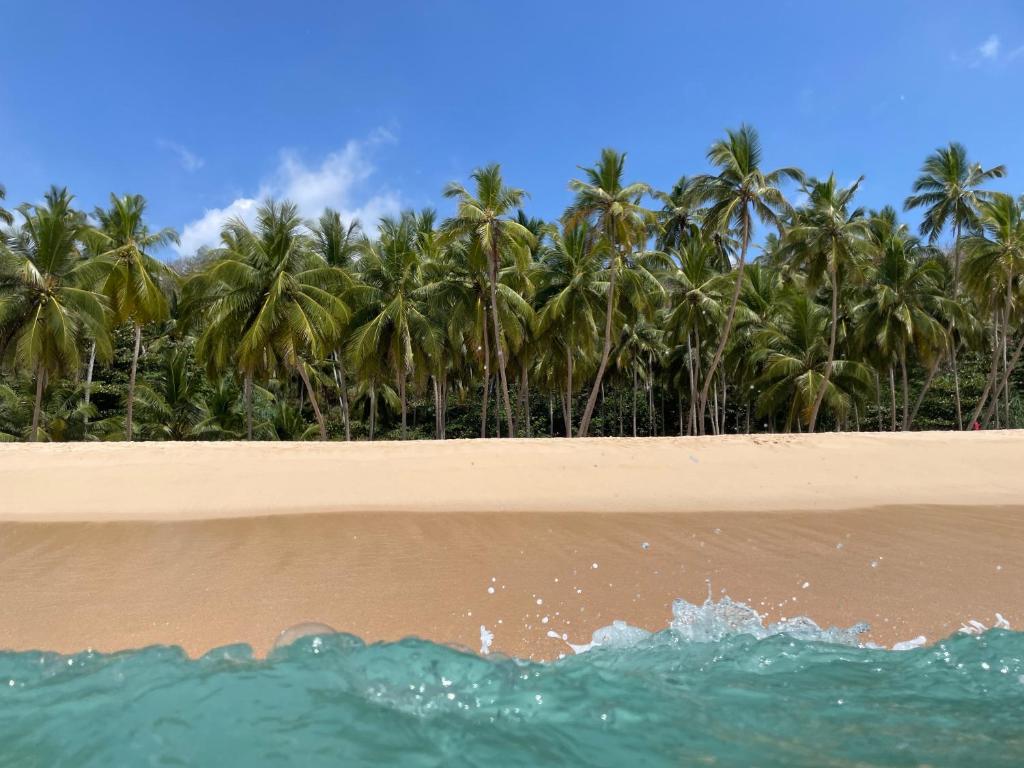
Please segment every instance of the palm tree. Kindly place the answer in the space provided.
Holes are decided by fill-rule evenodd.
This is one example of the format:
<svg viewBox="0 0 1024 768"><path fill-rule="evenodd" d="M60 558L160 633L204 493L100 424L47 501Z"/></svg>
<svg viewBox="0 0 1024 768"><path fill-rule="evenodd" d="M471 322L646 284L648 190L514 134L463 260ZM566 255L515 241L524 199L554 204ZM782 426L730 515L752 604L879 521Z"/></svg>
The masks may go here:
<svg viewBox="0 0 1024 768"><path fill-rule="evenodd" d="M444 189L444 196L459 200L456 215L444 223L444 230L451 235L478 238L489 256L488 273L490 308L496 353L498 358L500 381L510 437L515 435L514 424L506 372L505 344L498 301L498 275L503 255L521 258L529 254L528 248L534 241L533 234L509 214L520 207L526 194L523 190L506 186L501 175L500 165L493 164L472 172L471 178L475 183L475 190L472 194L464 186L453 182ZM484 381L485 393L488 384Z"/></svg>
<svg viewBox="0 0 1024 768"><path fill-rule="evenodd" d="M980 306L989 310L993 318L992 362L986 387L971 419L972 423L977 420L991 392L992 405L986 415L986 421L990 418L1002 390L1008 380L1013 367L1006 362L1003 378L997 378L1000 358L1006 359L1008 341L1011 335L1011 317L1019 316L1021 284L1024 277L1024 198L1017 199L1005 193L993 193L989 198L979 203L979 233L966 238L963 243L967 258L964 266L965 283ZM1023 335L1020 346L1015 352L1013 362L1014 366L1024 345Z"/></svg>
<svg viewBox="0 0 1024 768"><path fill-rule="evenodd" d="M605 147L597 164L592 167L581 167L587 180L572 179L569 186L576 196L563 217L569 225L588 220L607 242L607 280L604 339L599 367L581 421L578 433L582 438L587 435L615 338L613 326L618 297L617 290L621 273L631 266L629 256L634 246L642 243L649 224L653 223L653 214L639 204L641 199L652 191L649 185L639 182L623 183L626 154Z"/></svg>
<svg viewBox="0 0 1024 768"><path fill-rule="evenodd" d="M85 215L71 208L73 197L66 189L52 187L46 195L44 205L23 205L17 210L22 218L21 226L8 237L6 247L0 249L0 354L35 379L35 396L29 440L39 440L42 398L48 379L79 371L81 348L86 338L94 339L104 357L111 353L105 299L94 288L107 266L102 259L85 259L79 243L90 230Z"/></svg>
<svg viewBox="0 0 1024 768"><path fill-rule="evenodd" d="M328 208L310 228L313 240L313 248L327 264L353 276L361 233L361 225L357 218L345 225L338 211ZM351 423L345 362L343 352L339 349L332 353L334 365L332 369L339 392L339 403L345 430L345 440L351 440Z"/></svg>
<svg viewBox="0 0 1024 768"><path fill-rule="evenodd" d="M689 388L689 412L686 431L690 434L696 429L698 392L704 376L702 351L724 319L724 280L728 277L717 271L714 265L718 258L718 248L700 233L684 242L681 247L670 251L669 255L675 263L672 268L665 271L661 277L666 288L669 307L661 321L672 344L686 347L685 358Z"/></svg>
<svg viewBox="0 0 1024 768"><path fill-rule="evenodd" d="M825 395L832 372L832 363L835 357L837 333L839 322L840 277L856 267L864 250L868 228L864 208L850 209L850 204L862 181L863 176L846 188L839 187L833 173L825 180L812 179L804 185L808 198L807 204L797 212L786 237L791 260L807 272L812 284L817 284L827 274L831 296L831 317L828 356L823 379L811 410L807 431L814 433L820 407Z"/></svg>
<svg viewBox="0 0 1024 768"><path fill-rule="evenodd" d="M386 217L380 221L380 236L375 242L366 237L358 244L361 257L358 266L364 297L351 337L349 349L357 365L382 363L390 369L397 387L401 411L401 435L404 440L407 432L407 386L410 375L417 370L427 370L430 358L438 354L440 347L440 335L421 306L419 293L422 264L416 242L424 228L432 228L433 212L426 212L418 219L412 212L407 212L397 219Z"/></svg>
<svg viewBox="0 0 1024 768"><path fill-rule="evenodd" d="M0 223L9 225L13 223L14 219L11 213L2 206L0 206ZM0 183L0 200L6 199L6 188Z"/></svg>
<svg viewBox="0 0 1024 768"><path fill-rule="evenodd" d="M980 225L978 210L981 203L991 199L993 193L979 188L987 182L1005 176L1007 170L1003 164L984 170L980 164L969 162L966 148L958 142L950 142L948 146L938 148L927 157L913 186L913 194L907 197L904 203L905 210L924 208L924 216L920 228L921 234L934 243L947 226L952 226L954 237L954 290L960 284L961 240L963 232L977 230Z"/></svg>
<svg viewBox="0 0 1024 768"><path fill-rule="evenodd" d="M907 363L910 353L915 352L925 362L941 354L947 342L946 330L940 319L951 309L942 293L943 265L929 249L923 248L917 240L909 236L900 228L894 228L875 245L877 252L876 259L868 270L864 298L852 311L860 349L869 350L872 357L899 365L902 379L902 430L907 431L911 428Z"/></svg>
<svg viewBox="0 0 1024 768"><path fill-rule="evenodd" d="M135 390L143 324L165 320L171 315L167 293L175 280L174 271L150 254L150 250L179 242L177 233L168 227L152 233L144 220L147 201L140 195L110 196L110 209L97 208L94 214L99 223L105 255L113 263L104 285L104 293L110 302L114 324L131 323L134 329L134 343L126 403L125 438L130 442L133 438L133 417Z"/></svg>
<svg viewBox="0 0 1024 768"><path fill-rule="evenodd" d="M606 286L603 281L607 244L605 240L595 240L589 224L583 222L551 232L551 246L543 252L536 268L538 312L537 321L538 331L549 345L561 347L565 362L566 382L566 437L572 437L572 401L574 390L573 374L577 359L592 356Z"/></svg>
<svg viewBox="0 0 1024 768"><path fill-rule="evenodd" d="M700 200L710 204L704 215L704 226L710 232L723 234L734 228L740 232L740 247L732 296L724 325L706 374L697 407L699 432L703 433L703 419L712 382L730 336L743 281L743 271L754 228L755 218L765 225L772 225L781 230L781 217L791 210L778 186L785 178L802 183L804 174L796 168L784 167L767 173L761 170L761 148L757 132L751 126L741 125L739 129L728 131L725 139L715 142L707 153L708 161L719 169L718 175L702 175L697 182Z"/></svg>
<svg viewBox="0 0 1024 768"><path fill-rule="evenodd" d="M343 298L352 281L342 269L327 264L315 251L294 203L269 200L258 208L254 229L238 218L227 222L221 237L224 245L204 271L189 281L186 292L187 305L203 315L203 329L196 343L197 354L215 371L232 364L244 377L248 436L252 437L252 383L257 374L269 375L283 368L300 377L317 421L321 440L327 438L326 425L309 375L310 367L336 349L351 312Z"/></svg>
<svg viewBox="0 0 1024 768"><path fill-rule="evenodd" d="M700 208L699 188L694 177L681 176L669 193L655 191L652 196L663 203L662 209L656 213L659 226L658 248L663 251L681 247L684 241L697 235L703 212Z"/></svg>
<svg viewBox="0 0 1024 768"><path fill-rule="evenodd" d="M754 334L753 359L764 366L759 385L763 388L757 399L757 414L762 417L771 415L788 406L785 416L786 429L801 429L803 424L810 424L810 416L820 389L825 387L824 404L840 419L847 413L855 401L871 385L867 367L858 362L842 359L832 360L832 375L826 381L825 372L829 366L827 346L824 341L826 325L829 321L829 313L805 292L791 290L782 299L775 315L768 324Z"/></svg>
<svg viewBox="0 0 1024 768"><path fill-rule="evenodd" d="M947 146L938 148L927 157L913 186L913 194L907 197L904 203L904 210L924 208L924 217L920 226L921 234L934 243L947 226L952 226L954 239L953 248L953 298L958 298L961 282L961 263L962 237L964 233L976 231L979 227L978 208L980 203L990 199L991 193L979 188L987 182L1005 176L1006 168L1001 164L988 169L969 161L966 148L958 142L950 142ZM956 342L951 345L950 356L953 372L958 424L963 429Z"/></svg>

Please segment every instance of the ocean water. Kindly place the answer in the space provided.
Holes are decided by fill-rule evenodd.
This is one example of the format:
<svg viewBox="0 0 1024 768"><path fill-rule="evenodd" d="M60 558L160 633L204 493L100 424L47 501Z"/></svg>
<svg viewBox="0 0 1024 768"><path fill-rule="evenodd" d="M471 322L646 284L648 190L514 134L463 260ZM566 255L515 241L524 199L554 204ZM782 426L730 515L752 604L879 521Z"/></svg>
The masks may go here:
<svg viewBox="0 0 1024 768"><path fill-rule="evenodd" d="M0 765L5 766L589 766L849 766L1024 766L1024 633L994 629L904 651L865 647L857 642L863 627L824 630L805 618L766 628L751 608L724 600L697 605L677 601L671 626L655 635L618 623L595 633L592 643L558 661L544 664L477 654L414 639L391 644L366 644L351 635L308 636L257 661L246 646L227 646L192 661L178 648L161 647L111 654L0 653Z"/></svg>

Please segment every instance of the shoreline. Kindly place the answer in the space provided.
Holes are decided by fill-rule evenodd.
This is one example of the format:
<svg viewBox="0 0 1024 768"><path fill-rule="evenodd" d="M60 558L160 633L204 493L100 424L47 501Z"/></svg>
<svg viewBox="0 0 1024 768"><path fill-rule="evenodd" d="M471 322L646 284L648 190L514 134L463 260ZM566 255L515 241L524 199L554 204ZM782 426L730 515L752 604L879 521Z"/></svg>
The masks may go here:
<svg viewBox="0 0 1024 768"><path fill-rule="evenodd" d="M549 660L589 641L592 630L620 619L652 631L667 627L673 598L702 602L710 594L746 602L772 620L804 614L824 626L871 623L867 639L887 646L924 635L931 644L973 619L992 627L997 611L1016 629L1024 627L1024 539L1024 432L725 437L330 444L116 444L0 446L0 583L4 583L8 619L0 624L0 650L109 651L155 644L181 645L193 657L223 644L247 642L262 656L283 628L318 621L371 642L413 636L479 650L481 625L494 634L491 652Z"/></svg>

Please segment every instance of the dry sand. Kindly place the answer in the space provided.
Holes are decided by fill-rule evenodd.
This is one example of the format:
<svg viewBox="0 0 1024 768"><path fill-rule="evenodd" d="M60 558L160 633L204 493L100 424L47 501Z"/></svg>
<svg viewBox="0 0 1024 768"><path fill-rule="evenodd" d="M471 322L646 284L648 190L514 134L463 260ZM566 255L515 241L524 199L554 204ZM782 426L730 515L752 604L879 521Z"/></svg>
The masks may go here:
<svg viewBox="0 0 1024 768"><path fill-rule="evenodd" d="M772 618L805 614L822 624L872 623L871 640L887 644L922 634L934 642L973 618L991 626L998 611L1017 629L1024 626L1024 432L694 438L299 444L120 444L0 446L0 580L4 601L0 648L75 651L90 647L106 651L158 643L178 644L194 655L227 643L246 642L264 653L282 628L305 621L319 621L374 641L413 635L479 649L481 624L494 634L493 651L547 659L569 650L558 634L577 644L616 618L654 630L666 627L674 597L700 602L710 591L748 602Z"/></svg>

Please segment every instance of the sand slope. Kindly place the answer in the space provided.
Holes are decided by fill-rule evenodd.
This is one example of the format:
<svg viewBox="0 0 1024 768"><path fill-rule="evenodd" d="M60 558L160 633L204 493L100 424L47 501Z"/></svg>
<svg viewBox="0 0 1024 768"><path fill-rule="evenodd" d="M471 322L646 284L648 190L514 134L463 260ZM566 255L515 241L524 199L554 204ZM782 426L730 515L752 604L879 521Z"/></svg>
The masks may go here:
<svg viewBox="0 0 1024 768"><path fill-rule="evenodd" d="M157 643L181 644L193 655L230 642L249 642L262 653L281 628L304 621L321 621L372 640L392 640L412 634L478 649L481 624L494 634L493 651L549 659L568 649L560 635L577 644L615 618L657 630L667 624L673 597L702 600L709 591L750 602L773 618L805 614L824 624L873 623L872 640L889 643L923 634L936 641L973 617L991 626L998 611L1017 628L1024 627L1024 438L1013 433L925 434L632 440L559 440L378 444L217 444L0 446L0 579L6 601L0 648L73 651L88 647L111 650Z"/></svg>
<svg viewBox="0 0 1024 768"><path fill-rule="evenodd" d="M197 443L0 445L0 520L194 519L317 512L642 512L838 510L890 505L991 506L1024 503L1024 432L845 434L642 439L427 441L400 443Z"/></svg>

